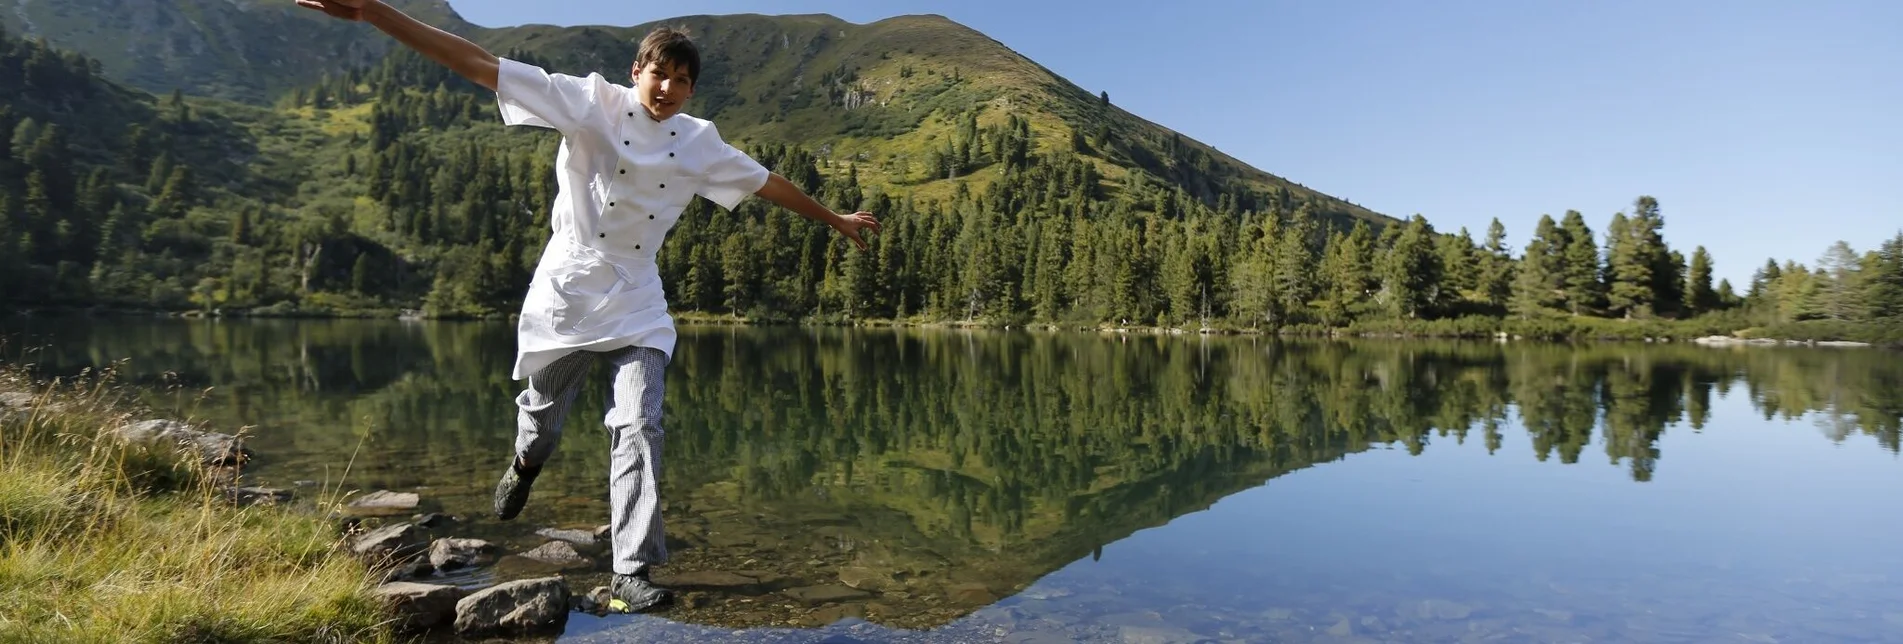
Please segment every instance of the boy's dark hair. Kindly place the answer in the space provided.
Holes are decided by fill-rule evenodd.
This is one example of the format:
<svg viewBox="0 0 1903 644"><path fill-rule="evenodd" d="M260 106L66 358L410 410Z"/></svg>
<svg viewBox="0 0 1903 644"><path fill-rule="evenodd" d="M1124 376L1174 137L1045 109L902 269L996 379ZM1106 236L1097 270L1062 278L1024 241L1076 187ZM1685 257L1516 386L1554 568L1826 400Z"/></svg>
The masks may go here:
<svg viewBox="0 0 1903 644"><path fill-rule="evenodd" d="M658 27L653 30L641 41L635 63L636 70L645 69L650 62L658 63L664 67L669 67L677 64L686 66L691 80L697 83L701 68L701 61L697 47L682 28Z"/></svg>

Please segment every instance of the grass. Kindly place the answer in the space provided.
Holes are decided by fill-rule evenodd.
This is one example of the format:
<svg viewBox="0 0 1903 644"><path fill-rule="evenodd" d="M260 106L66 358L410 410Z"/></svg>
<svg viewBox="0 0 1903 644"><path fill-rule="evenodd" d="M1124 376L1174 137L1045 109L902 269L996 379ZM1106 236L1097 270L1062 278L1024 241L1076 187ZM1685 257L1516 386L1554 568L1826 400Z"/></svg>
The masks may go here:
<svg viewBox="0 0 1903 644"><path fill-rule="evenodd" d="M33 393L38 411L0 417L0 641L125 642L392 641L383 613L370 594L376 583L365 566L343 551L338 529L314 514L267 506L240 508L224 503L203 466L168 451L125 446L101 433L140 417L103 374L81 382L34 386L19 368L0 368L0 391Z"/></svg>

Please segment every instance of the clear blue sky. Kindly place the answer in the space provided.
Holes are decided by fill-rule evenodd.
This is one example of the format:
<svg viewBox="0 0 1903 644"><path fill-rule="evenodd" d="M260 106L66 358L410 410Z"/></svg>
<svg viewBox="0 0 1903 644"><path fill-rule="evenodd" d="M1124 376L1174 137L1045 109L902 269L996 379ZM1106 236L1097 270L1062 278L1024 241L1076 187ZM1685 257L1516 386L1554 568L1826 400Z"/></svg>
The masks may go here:
<svg viewBox="0 0 1903 644"><path fill-rule="evenodd" d="M1123 108L1212 145L1252 165L1393 216L1423 215L1443 231L1466 227L1479 239L1492 217L1502 220L1518 252L1540 215L1579 209L1597 234L1641 193L1660 199L1667 242L1687 253L1702 243L1715 255L1718 276L1742 289L1768 256L1811 263L1839 238L1863 252L1903 227L1903 0L1438 1L1185 1L1171 9L1160 2L840 0L710 0L682 3L581 0L450 0L464 17L477 24L631 25L688 14L827 13L861 24L894 15L937 13L977 29L1091 91L1104 90Z"/></svg>

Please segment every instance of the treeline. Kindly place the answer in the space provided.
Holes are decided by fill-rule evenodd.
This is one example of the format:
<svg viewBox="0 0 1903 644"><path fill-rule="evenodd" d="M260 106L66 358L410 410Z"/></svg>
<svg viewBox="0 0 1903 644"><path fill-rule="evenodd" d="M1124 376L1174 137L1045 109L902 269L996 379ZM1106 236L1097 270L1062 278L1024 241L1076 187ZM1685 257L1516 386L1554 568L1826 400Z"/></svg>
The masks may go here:
<svg viewBox="0 0 1903 644"><path fill-rule="evenodd" d="M1896 241L1862 255L1834 251L1818 269L1771 262L1744 294L1712 278L1712 256L1701 246L1688 254L1665 243L1661 202L1644 195L1596 232L1579 211L1539 218L1524 249L1505 247L1506 226L1496 218L1479 241L1466 230L1438 230L1422 216L1385 225L1336 216L1326 205L1277 189L1262 193L1192 191L1139 171L1105 181L1085 139L1038 149L1030 122L1015 116L981 127L977 111L966 111L938 149L924 151L935 175L956 185L949 199L919 201L903 190L861 185L855 166L819 158L803 147L761 142L748 150L835 209L874 211L886 225L860 253L831 231L756 199L729 213L698 200L681 219L659 259L677 309L764 321L889 319L990 324L1145 325L1273 330L1404 329L1431 321L1469 332L1602 318L1649 321L1700 318L1731 329L1819 319L1858 323L1899 319L1903 290ZM0 100L0 131L12 132L0 170L0 250L6 250L5 301L317 314L414 309L445 317L514 313L547 236L557 133L498 126L491 95L416 55L398 55L289 94L271 111L208 101L144 97L109 115L73 116L43 106L116 89L96 76L96 64L25 41L6 40L0 50L9 68L43 68ZM1184 157L1161 165L1196 169L1187 146L1170 145L1162 153ZM85 146L69 143L67 132L87 132Z"/></svg>

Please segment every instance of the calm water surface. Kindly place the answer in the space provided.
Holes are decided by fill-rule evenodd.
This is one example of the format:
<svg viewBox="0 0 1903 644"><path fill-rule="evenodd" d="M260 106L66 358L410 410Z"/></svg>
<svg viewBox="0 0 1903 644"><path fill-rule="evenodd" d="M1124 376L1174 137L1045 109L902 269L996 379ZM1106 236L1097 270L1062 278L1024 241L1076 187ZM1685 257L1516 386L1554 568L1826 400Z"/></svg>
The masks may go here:
<svg viewBox="0 0 1903 644"><path fill-rule="evenodd" d="M1872 350L1464 343L1281 343L1258 339L934 331L868 331L686 327L666 385L665 516L675 558L661 576L688 590L682 604L656 616L573 616L560 641L987 642L1903 642L1903 464L1897 455L1903 414L1903 354ZM114 363L155 408L255 433L253 481L319 497L321 489L418 491L426 507L463 519L436 535L482 537L518 553L546 542L535 530L605 524L607 454L599 386L583 393L564 441L521 518L505 524L487 516L491 490L513 443L512 331L507 324L14 318L0 320L6 355L60 374ZM511 559L438 582L474 585L548 572ZM567 573L578 592L605 582L605 570Z"/></svg>

